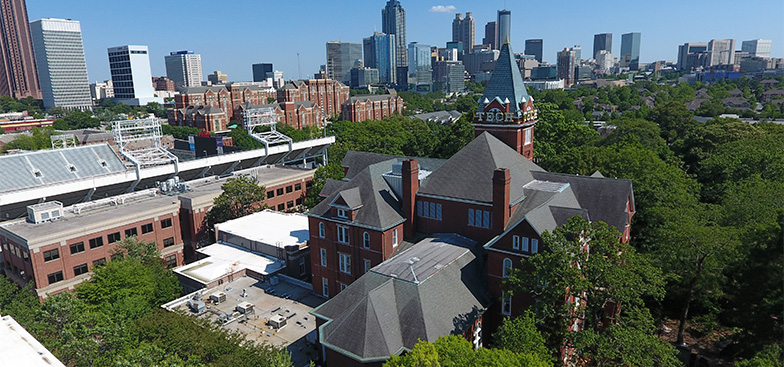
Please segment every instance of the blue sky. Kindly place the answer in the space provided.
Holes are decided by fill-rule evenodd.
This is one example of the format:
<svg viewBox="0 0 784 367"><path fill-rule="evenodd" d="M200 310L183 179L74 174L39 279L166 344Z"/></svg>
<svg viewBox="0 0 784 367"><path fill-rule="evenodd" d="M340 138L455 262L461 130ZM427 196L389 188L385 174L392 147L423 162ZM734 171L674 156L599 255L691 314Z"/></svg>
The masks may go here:
<svg viewBox="0 0 784 367"><path fill-rule="evenodd" d="M81 24L90 81L109 79L107 48L127 44L149 45L153 75L165 75L164 58L170 51L191 50L201 54L204 75L220 69L234 81L250 80L252 63L270 62L289 79L309 77L326 61L325 43L332 40L360 43L375 30L381 31L381 11L387 0L352 1L344 0L298 1L241 0L210 1L202 0L173 0L165 1L27 0L29 21L48 17L78 20ZM742 3L727 0L599 1L497 1L444 1L400 0L407 13L407 40L443 47L451 38L451 24L455 12L471 11L476 21L476 42L481 43L485 23L496 19L496 10L506 7L512 11L512 47L515 52L523 52L525 38L544 38L544 60L553 63L558 50L580 44L585 56L592 50L593 34L613 32L613 54L619 54L621 33L641 32L641 62L677 59L677 45L687 42L706 42L712 39L734 38L738 41L753 39L772 39L772 57L784 57L784 0L759 0ZM433 11L435 6L444 11Z"/></svg>

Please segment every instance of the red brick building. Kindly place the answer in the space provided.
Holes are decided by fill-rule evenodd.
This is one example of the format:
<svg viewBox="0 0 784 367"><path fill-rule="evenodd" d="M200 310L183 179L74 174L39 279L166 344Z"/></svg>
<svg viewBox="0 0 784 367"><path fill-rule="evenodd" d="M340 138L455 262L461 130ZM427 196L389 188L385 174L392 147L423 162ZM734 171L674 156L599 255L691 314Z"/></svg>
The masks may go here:
<svg viewBox="0 0 784 367"><path fill-rule="evenodd" d="M184 88L179 95L175 95L174 108L167 111L169 123L173 125L188 126L186 121L181 118L189 107L191 111L201 108L210 107L218 109L223 116L221 119L228 121L234 120L237 121L242 121L242 115L233 115L236 107L243 103L248 103L256 105L266 104L269 97L275 98L275 93L273 89L269 88L264 88L253 85L224 85Z"/></svg>
<svg viewBox="0 0 784 367"><path fill-rule="evenodd" d="M344 103L350 96L350 91L349 87L337 81L330 79L311 79L307 80L291 81L286 83L277 92L277 98L278 102L299 102L310 101L324 109L324 114L328 117L336 114L340 114Z"/></svg>
<svg viewBox="0 0 784 367"><path fill-rule="evenodd" d="M185 126L198 128L209 133L219 132L228 130L229 121L226 113L220 108L209 106L189 106L185 108L174 110L174 116L180 126Z"/></svg>
<svg viewBox="0 0 784 367"><path fill-rule="evenodd" d="M379 337L374 324L330 323L334 320L348 320L346 312L357 312L354 307L328 311L336 304L359 304L358 310L372 309L375 314L363 320L383 319L377 327L393 330L399 322L444 312L461 321L461 328L404 339L393 353L411 349L418 339L433 341L439 336L451 333L465 334L481 320L482 335L490 336L506 317L516 317L534 301L523 295L512 298L505 296L501 288L502 280L528 257L547 250L542 243L541 233L551 231L576 215L595 221L604 221L621 231L623 241L628 241L630 220L635 211L631 180L607 179L597 173L590 177L546 172L530 160L533 152L533 127L536 122L536 114L508 44L504 44L494 73L475 114L476 138L448 160L419 158L415 159L371 153L348 152L343 162L347 181L329 181L322 191L323 201L309 212L310 242L314 291L327 297L336 297L312 312L318 319L320 338L328 364L351 365L375 365L386 360L372 345L389 345L390 338ZM367 283L392 262L407 261L411 269L402 268L387 275L394 277L408 276L407 271L417 275L428 268L407 251L425 246L444 233L475 241L479 246L483 263L482 287L492 301L470 313L448 310L448 298L421 307L384 309L380 302L361 303L383 289L382 285ZM475 277L456 279L446 277L453 286L470 287ZM427 265L438 272L445 264L434 259ZM363 335L365 348L356 348L356 335ZM391 293L384 300L397 301L398 293ZM440 252L443 246L432 246L432 252Z"/></svg>
<svg viewBox="0 0 784 367"><path fill-rule="evenodd" d="M116 243L122 239L135 236L142 241L156 243L168 267L184 264L183 247L179 216L180 204L174 197L150 197L141 192L128 199L112 198L66 208L58 202L49 202L28 207L29 218L5 223L0 226L0 241L2 245L7 275L18 284L23 285L32 281L39 296L45 298L49 295L72 289L88 277L93 267L112 259Z"/></svg>
<svg viewBox="0 0 784 367"><path fill-rule="evenodd" d="M153 77L152 80L154 87L156 91L170 91L175 92L175 85L173 81L163 75L162 77Z"/></svg>
<svg viewBox="0 0 784 367"><path fill-rule="evenodd" d="M386 94L382 95L362 95L354 96L344 103L342 117L345 120L356 122L370 120L379 120L396 113L401 115L404 107L403 99L395 94Z"/></svg>

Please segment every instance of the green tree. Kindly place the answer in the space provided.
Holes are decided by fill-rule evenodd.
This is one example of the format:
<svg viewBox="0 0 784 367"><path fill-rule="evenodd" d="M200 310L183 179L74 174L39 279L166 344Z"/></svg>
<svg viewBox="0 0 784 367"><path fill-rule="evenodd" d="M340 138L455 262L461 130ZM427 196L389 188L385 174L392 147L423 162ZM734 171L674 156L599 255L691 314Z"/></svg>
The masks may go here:
<svg viewBox="0 0 784 367"><path fill-rule="evenodd" d="M526 310L525 314L514 319L505 318L500 328L493 334L494 348L510 350L511 351L526 351L533 354L543 361L552 360L553 353L547 349L544 338L536 328L536 320L534 314Z"/></svg>
<svg viewBox="0 0 784 367"><path fill-rule="evenodd" d="M214 199L214 205L207 214L206 220L211 228L215 224L242 217L262 210L268 207L263 203L266 198L266 188L263 186L259 186L255 178L251 176L230 177L222 186L223 192Z"/></svg>
<svg viewBox="0 0 784 367"><path fill-rule="evenodd" d="M784 351L780 345L770 345L765 347L762 351L749 360L735 362L735 367L780 367L784 366Z"/></svg>
<svg viewBox="0 0 784 367"><path fill-rule="evenodd" d="M320 193L328 179L338 180L342 180L344 176L344 170L339 164L331 162L328 164L318 168L314 174L313 184L310 189L308 196L305 200L305 206L310 209L316 206L322 199Z"/></svg>
<svg viewBox="0 0 784 367"><path fill-rule="evenodd" d="M492 349L482 348L474 350L472 344L459 335L441 336L433 344L421 340L413 347L411 351L401 356L393 355L383 366L388 367L449 367L466 366L471 367L488 366L551 367L552 363L548 360L540 358L533 353L522 350L514 351L503 349Z"/></svg>

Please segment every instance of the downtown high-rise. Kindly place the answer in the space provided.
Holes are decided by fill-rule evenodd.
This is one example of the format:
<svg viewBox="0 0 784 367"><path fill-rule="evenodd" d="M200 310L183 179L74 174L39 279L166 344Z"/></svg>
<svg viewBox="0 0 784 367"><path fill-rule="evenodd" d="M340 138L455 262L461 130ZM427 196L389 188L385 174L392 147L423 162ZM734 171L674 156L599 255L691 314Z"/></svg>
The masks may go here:
<svg viewBox="0 0 784 367"><path fill-rule="evenodd" d="M502 10L499 10L497 14L497 37L496 44L499 49L507 41L511 42L511 11L506 9Z"/></svg>
<svg viewBox="0 0 784 367"><path fill-rule="evenodd" d="M379 73L379 82L384 83L394 83L398 80L397 75L397 70L395 66L396 54L396 39L395 35L375 32L373 36L363 39L364 62L366 67L377 69ZM404 77L407 81L407 70Z"/></svg>
<svg viewBox="0 0 784 367"><path fill-rule="evenodd" d="M30 35L26 4L24 0L0 0L0 27L2 31L0 38L0 96L8 95L18 99L28 97L41 98L38 79Z"/></svg>
<svg viewBox="0 0 784 367"><path fill-rule="evenodd" d="M469 53L474 45L475 35L475 20L472 16L472 12L467 12L465 18L462 18L461 13L457 13L455 18L452 23L452 42L462 42L464 52Z"/></svg>
<svg viewBox="0 0 784 367"><path fill-rule="evenodd" d="M382 12L382 33L389 35L394 35L394 44L395 52L394 67L396 70L397 79L392 79L389 82L404 86L407 82L407 69L408 63L406 33L406 20L405 11L399 1L395 0L389 0ZM380 74L383 82L383 72L379 69Z"/></svg>
<svg viewBox="0 0 784 367"><path fill-rule="evenodd" d="M527 39L525 42L525 46L524 53L527 55L532 55L537 61L541 63L543 59L543 39Z"/></svg>
<svg viewBox="0 0 784 367"><path fill-rule="evenodd" d="M167 77L175 83L175 88L178 90L188 87L202 86L203 76L201 60L201 56L191 51L180 51L172 52L165 57L165 64Z"/></svg>
<svg viewBox="0 0 784 367"><path fill-rule="evenodd" d="M603 33L601 34L595 34L594 37L593 48L593 52L590 58L596 58L597 53L602 50L612 53L612 33Z"/></svg>
<svg viewBox="0 0 784 367"><path fill-rule="evenodd" d="M108 48L108 53L111 75L114 88L115 99L119 102L129 105L136 106L143 106L150 102L155 102L162 103L162 98L155 98L148 52L148 47L141 45L126 45Z"/></svg>
<svg viewBox="0 0 784 367"><path fill-rule="evenodd" d="M354 66L357 61L362 59L362 44L336 41L331 41L326 44L327 61L326 66L326 70L328 77L334 80L340 81L345 83L350 81L350 71Z"/></svg>
<svg viewBox="0 0 784 367"><path fill-rule="evenodd" d="M44 109L55 107L84 110L92 108L92 101L85 59L80 22L71 20L46 18L34 21L30 25L31 36L43 100Z"/></svg>
<svg viewBox="0 0 784 367"><path fill-rule="evenodd" d="M640 49L641 33L637 32L632 32L630 33L622 34L621 44L620 63L620 67L628 67L629 69L634 71L639 69L639 61Z"/></svg>

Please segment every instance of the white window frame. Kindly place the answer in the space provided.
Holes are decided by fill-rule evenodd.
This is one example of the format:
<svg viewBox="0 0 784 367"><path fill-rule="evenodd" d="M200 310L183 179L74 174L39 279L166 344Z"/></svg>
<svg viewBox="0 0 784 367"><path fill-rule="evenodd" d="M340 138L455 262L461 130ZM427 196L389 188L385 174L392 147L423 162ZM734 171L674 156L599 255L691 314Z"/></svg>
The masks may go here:
<svg viewBox="0 0 784 367"><path fill-rule="evenodd" d="M372 264L370 259L363 259L364 267L364 273L366 273L372 268Z"/></svg>
<svg viewBox="0 0 784 367"><path fill-rule="evenodd" d="M320 251L320 258L321 266L323 267L327 267L327 251L325 248L321 248Z"/></svg>
<svg viewBox="0 0 784 367"><path fill-rule="evenodd" d="M501 312L503 315L510 316L511 314L512 305L512 301L511 296L506 297L506 292L502 292L502 307Z"/></svg>
<svg viewBox="0 0 784 367"><path fill-rule="evenodd" d="M351 274L351 255L349 254L338 252L339 258L339 268L340 272L347 274Z"/></svg>
<svg viewBox="0 0 784 367"><path fill-rule="evenodd" d="M397 246L399 242L397 241L399 240L398 235L398 229L396 228L394 228L392 232L392 244L393 248Z"/></svg>
<svg viewBox="0 0 784 367"><path fill-rule="evenodd" d="M529 238L527 237L523 237L522 240L522 251L528 252L529 250Z"/></svg>
<svg viewBox="0 0 784 367"><path fill-rule="evenodd" d="M326 277L322 277L322 295L325 297L329 297L329 284L328 286L329 281Z"/></svg>
<svg viewBox="0 0 784 367"><path fill-rule="evenodd" d="M325 226L324 222L319 222L318 230L319 232L319 236L320 238L324 238L325 236Z"/></svg>
<svg viewBox="0 0 784 367"><path fill-rule="evenodd" d="M345 219L348 219L348 214L346 210L341 208L337 208L337 217Z"/></svg>
<svg viewBox="0 0 784 367"><path fill-rule="evenodd" d="M349 239L349 227L345 226L337 225L337 239L339 243L348 244L350 244Z"/></svg>
<svg viewBox="0 0 784 367"><path fill-rule="evenodd" d="M532 144L532 128L528 128L524 130L524 145L528 145Z"/></svg>
<svg viewBox="0 0 784 367"><path fill-rule="evenodd" d="M513 266L513 264L512 260L508 258L504 258L503 262L502 273L502 277L504 278L508 278L511 274Z"/></svg>
<svg viewBox="0 0 784 367"><path fill-rule="evenodd" d="M367 249L371 248L370 247L370 237L369 233L365 231L363 234L363 247Z"/></svg>
<svg viewBox="0 0 784 367"><path fill-rule="evenodd" d="M513 235L512 238L512 248L516 250L519 250L520 248L520 236L518 235Z"/></svg>
<svg viewBox="0 0 784 367"><path fill-rule="evenodd" d="M538 239L532 238L531 241L531 253L538 253Z"/></svg>

